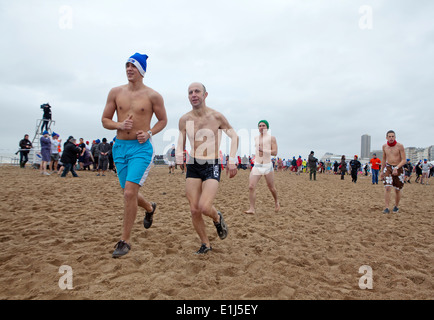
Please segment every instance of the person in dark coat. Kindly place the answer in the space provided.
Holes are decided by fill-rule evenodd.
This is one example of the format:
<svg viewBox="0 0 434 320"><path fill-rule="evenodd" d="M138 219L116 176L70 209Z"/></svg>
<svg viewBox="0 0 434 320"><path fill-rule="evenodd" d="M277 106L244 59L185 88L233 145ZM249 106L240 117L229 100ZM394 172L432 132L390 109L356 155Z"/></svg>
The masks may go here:
<svg viewBox="0 0 434 320"><path fill-rule="evenodd" d="M64 169L62 175L61 173L61 177L66 177L66 176L70 170L73 176L74 177L78 177L77 173L75 171L74 167L76 163L78 156L81 152L81 148L77 147L75 144L76 140L74 137L70 136L64 145L64 150L62 154L61 161L63 163Z"/></svg>
<svg viewBox="0 0 434 320"><path fill-rule="evenodd" d="M312 179L312 174L314 178L314 180L316 180L316 176L317 166L318 159L315 157L314 156L314 151L311 151L308 158L308 167L310 168L310 172L309 176L311 181Z"/></svg>
<svg viewBox="0 0 434 320"><path fill-rule="evenodd" d="M29 139L29 135L27 133L22 140L19 143L20 151L19 149L20 155L20 166L21 168L25 168L25 165L28 161L28 156L29 152L32 147L32 144Z"/></svg>
<svg viewBox="0 0 434 320"><path fill-rule="evenodd" d="M359 156L355 155L353 160L351 160L349 165L350 165L351 170L352 182L357 183L358 173L361 167L361 164L359 160L358 162L358 157Z"/></svg>
<svg viewBox="0 0 434 320"><path fill-rule="evenodd" d="M342 155L341 160L339 167L341 175L341 180L344 180L344 177L347 171L347 167L345 155Z"/></svg>

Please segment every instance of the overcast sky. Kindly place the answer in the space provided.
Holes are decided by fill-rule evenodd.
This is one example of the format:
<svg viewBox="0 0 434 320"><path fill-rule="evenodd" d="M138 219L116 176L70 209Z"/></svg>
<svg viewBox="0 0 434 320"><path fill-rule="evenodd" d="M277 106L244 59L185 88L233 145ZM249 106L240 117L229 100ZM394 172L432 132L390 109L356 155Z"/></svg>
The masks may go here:
<svg viewBox="0 0 434 320"><path fill-rule="evenodd" d="M163 95L169 119L166 129L154 137L157 153L162 153L174 142L180 116L192 109L187 96L187 86L196 80L205 84L209 93L207 105L222 112L243 138L239 151L241 155L250 151L250 135L257 135L257 122L262 119L269 120L271 132L277 139L280 157L285 158L301 155L305 158L312 149L319 158L326 152L349 155L360 154L362 134L371 134L371 150L381 149L387 130L394 129L403 146L426 147L434 144L434 18L434 0L350 0L236 0L80 1L0 0L1 59L0 64L0 98L1 118L0 153L15 153L20 139L28 132L33 140L37 119L42 117L41 104L48 102L52 105L54 129L65 140L69 135L91 141L105 137L111 141L116 134L101 127L101 117L109 90L113 87L126 83L125 64L128 57L137 52L148 54L148 69L143 82Z"/></svg>

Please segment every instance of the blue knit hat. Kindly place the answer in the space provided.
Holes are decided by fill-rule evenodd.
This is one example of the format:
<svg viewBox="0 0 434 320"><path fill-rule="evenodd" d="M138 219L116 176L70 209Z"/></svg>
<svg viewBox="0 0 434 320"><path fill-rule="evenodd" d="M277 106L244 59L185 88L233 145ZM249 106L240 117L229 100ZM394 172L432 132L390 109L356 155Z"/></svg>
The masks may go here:
<svg viewBox="0 0 434 320"><path fill-rule="evenodd" d="M147 62L148 56L145 54L136 53L130 57L127 61L127 63L132 63L138 69L143 78L147 68Z"/></svg>

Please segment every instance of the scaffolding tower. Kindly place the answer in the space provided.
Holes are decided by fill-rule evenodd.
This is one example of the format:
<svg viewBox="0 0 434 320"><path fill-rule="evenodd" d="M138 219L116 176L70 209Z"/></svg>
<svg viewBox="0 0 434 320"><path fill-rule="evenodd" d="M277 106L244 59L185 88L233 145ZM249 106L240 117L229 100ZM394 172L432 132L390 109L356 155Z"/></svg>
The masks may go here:
<svg viewBox="0 0 434 320"><path fill-rule="evenodd" d="M39 168L41 161L41 150L40 139L42 135L41 128L41 127L44 122L48 122L46 131L47 130L50 134L51 135L52 134L51 125L55 125L55 121L54 121L50 119L37 119L36 122L35 134L33 139L32 142L32 149L30 149L29 156L29 163L32 163L32 167L37 168Z"/></svg>

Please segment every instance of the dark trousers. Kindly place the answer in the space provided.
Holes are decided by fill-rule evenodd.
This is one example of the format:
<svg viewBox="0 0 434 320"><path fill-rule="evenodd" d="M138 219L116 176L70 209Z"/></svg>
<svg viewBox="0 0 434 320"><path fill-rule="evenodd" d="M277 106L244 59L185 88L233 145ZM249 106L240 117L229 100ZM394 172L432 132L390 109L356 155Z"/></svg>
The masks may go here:
<svg viewBox="0 0 434 320"><path fill-rule="evenodd" d="M94 156L93 169L94 171L98 169L99 165L99 158L98 156Z"/></svg>
<svg viewBox="0 0 434 320"><path fill-rule="evenodd" d="M358 174L358 172L354 170L351 170L352 182L357 182Z"/></svg>
<svg viewBox="0 0 434 320"><path fill-rule="evenodd" d="M28 153L30 152L26 151L20 151L20 167L24 168L26 163L28 162Z"/></svg>
<svg viewBox="0 0 434 320"><path fill-rule="evenodd" d="M66 177L66 175L67 175L70 170L73 176L74 177L78 177L77 173L76 173L74 168L75 164L67 163L65 164L64 165L64 169L62 174L61 177Z"/></svg>
<svg viewBox="0 0 434 320"><path fill-rule="evenodd" d="M44 129L45 126L45 130L49 131L48 130L48 125L50 120L48 119L43 119L42 125L41 128L41 133L43 133Z"/></svg>
<svg viewBox="0 0 434 320"><path fill-rule="evenodd" d="M312 180L312 174L314 178L315 181L316 179L316 175L317 169L315 168L310 168L310 172L309 177L310 175L310 180Z"/></svg>

